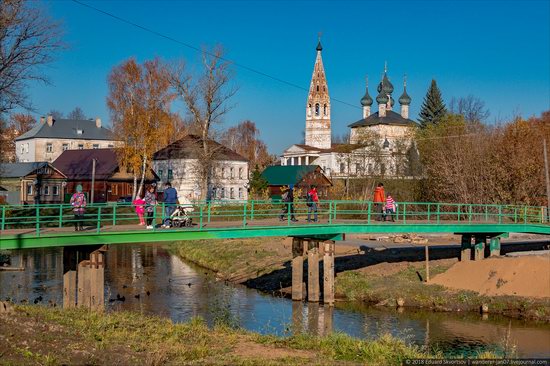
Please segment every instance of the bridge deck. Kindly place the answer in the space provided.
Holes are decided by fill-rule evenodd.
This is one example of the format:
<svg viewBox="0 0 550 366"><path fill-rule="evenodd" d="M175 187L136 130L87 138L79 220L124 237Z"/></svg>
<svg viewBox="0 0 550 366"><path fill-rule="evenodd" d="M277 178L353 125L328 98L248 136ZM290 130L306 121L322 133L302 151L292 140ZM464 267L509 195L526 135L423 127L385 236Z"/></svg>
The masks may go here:
<svg viewBox="0 0 550 366"><path fill-rule="evenodd" d="M375 220L380 217L373 213L372 203L345 201L328 201L319 212L320 222L306 222L306 205L295 205L298 222L277 219L281 212L281 204L244 202L241 206L219 207L208 205L198 206L192 215L194 226L187 228L156 229L150 230L136 224L138 219L129 206L123 214L124 207L88 206L84 231L75 232L72 226L74 220L69 207L63 206L43 208L39 206L3 209L0 234L0 249L10 249L54 246L190 240L278 236L305 236L332 239L347 233L485 233L489 235L498 235L511 232L545 234L550 236L550 226L544 218L542 207L479 205L460 205L432 203L415 203L401 204L395 222L383 222ZM17 211L37 213L35 216L16 216ZM160 222L162 214L160 206L155 221Z"/></svg>

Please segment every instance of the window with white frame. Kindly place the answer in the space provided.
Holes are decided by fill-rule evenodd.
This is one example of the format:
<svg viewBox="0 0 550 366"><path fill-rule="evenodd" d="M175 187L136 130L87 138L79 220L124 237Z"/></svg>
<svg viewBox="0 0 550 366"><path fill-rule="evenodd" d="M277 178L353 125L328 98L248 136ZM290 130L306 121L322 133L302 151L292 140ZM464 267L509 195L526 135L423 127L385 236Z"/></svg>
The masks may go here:
<svg viewBox="0 0 550 366"><path fill-rule="evenodd" d="M24 144L21 144L20 147L20 153L23 154L24 152Z"/></svg>
<svg viewBox="0 0 550 366"><path fill-rule="evenodd" d="M27 142L25 145L25 153L28 153L29 151L29 145Z"/></svg>
<svg viewBox="0 0 550 366"><path fill-rule="evenodd" d="M234 177L234 169L232 166L230 169L230 178L233 179Z"/></svg>
<svg viewBox="0 0 550 366"><path fill-rule="evenodd" d="M69 146L69 144L67 143L63 143L62 146L62 151L64 151L68 150Z"/></svg>
<svg viewBox="0 0 550 366"><path fill-rule="evenodd" d="M169 181L173 179L173 171L172 169L168 169L167 176L167 180L169 180Z"/></svg>
<svg viewBox="0 0 550 366"><path fill-rule="evenodd" d="M230 189L230 199L234 199L235 198L234 195L234 189L232 186Z"/></svg>
<svg viewBox="0 0 550 366"><path fill-rule="evenodd" d="M163 175L163 171L164 170L160 169L158 171L158 177L162 180Z"/></svg>
<svg viewBox="0 0 550 366"><path fill-rule="evenodd" d="M84 149L84 145L82 144L78 144L78 148L79 150L83 150Z"/></svg>
<svg viewBox="0 0 550 366"><path fill-rule="evenodd" d="M46 146L46 152L48 153L52 153L53 151L53 147L52 143L47 143Z"/></svg>
<svg viewBox="0 0 550 366"><path fill-rule="evenodd" d="M26 189L27 195L32 195L33 193L33 187L32 183L27 183Z"/></svg>
<svg viewBox="0 0 550 366"><path fill-rule="evenodd" d="M51 195L50 194L50 187L47 185L45 185L43 191L45 196Z"/></svg>
<svg viewBox="0 0 550 366"><path fill-rule="evenodd" d="M93 149L99 149L99 144L94 144L92 145Z"/></svg>
<svg viewBox="0 0 550 366"><path fill-rule="evenodd" d="M239 169L239 179L243 179L243 169L241 166Z"/></svg>
<svg viewBox="0 0 550 366"><path fill-rule="evenodd" d="M225 189L223 186L221 189L221 197L223 200L226 196L225 195Z"/></svg>
<svg viewBox="0 0 550 366"><path fill-rule="evenodd" d="M221 177L224 178L225 178L225 168L222 167L221 170Z"/></svg>
<svg viewBox="0 0 550 366"><path fill-rule="evenodd" d="M53 185L52 188L52 192L53 196L59 196L59 186L57 185Z"/></svg>
<svg viewBox="0 0 550 366"><path fill-rule="evenodd" d="M239 199L241 199L242 201L243 197L243 188L241 187L239 187L238 191Z"/></svg>

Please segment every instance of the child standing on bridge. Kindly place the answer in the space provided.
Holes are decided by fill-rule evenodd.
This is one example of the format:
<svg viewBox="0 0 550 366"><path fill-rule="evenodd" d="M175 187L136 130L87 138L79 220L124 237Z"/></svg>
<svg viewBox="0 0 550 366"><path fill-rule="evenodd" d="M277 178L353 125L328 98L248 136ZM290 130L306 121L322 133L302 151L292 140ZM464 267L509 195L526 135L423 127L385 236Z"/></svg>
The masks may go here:
<svg viewBox="0 0 550 366"><path fill-rule="evenodd" d="M394 217L394 215L396 211L396 207L397 205L394 200L390 193L387 193L386 201L385 206L385 210L384 221L386 221L388 214L392 222L395 222Z"/></svg>
<svg viewBox="0 0 550 366"><path fill-rule="evenodd" d="M145 225L144 215L145 211L145 201L142 197L138 196L137 196L133 203L135 207L136 214L138 215L139 221L139 225Z"/></svg>
<svg viewBox="0 0 550 366"><path fill-rule="evenodd" d="M82 185L78 184L76 188L76 192L71 196L70 203L73 208L74 215L74 219L75 231L83 231L83 225L84 215L86 204L86 197L82 191Z"/></svg>

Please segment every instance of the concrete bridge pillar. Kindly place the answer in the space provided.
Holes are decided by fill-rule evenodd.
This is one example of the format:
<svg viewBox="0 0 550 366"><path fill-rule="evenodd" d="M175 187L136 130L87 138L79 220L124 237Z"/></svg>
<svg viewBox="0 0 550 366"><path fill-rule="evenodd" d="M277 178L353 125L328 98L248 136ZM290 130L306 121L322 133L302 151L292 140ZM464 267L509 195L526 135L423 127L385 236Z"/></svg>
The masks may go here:
<svg viewBox="0 0 550 366"><path fill-rule="evenodd" d="M484 254L486 242L486 236L484 235L476 235L475 237L474 258L475 261L481 260L484 258Z"/></svg>
<svg viewBox="0 0 550 366"><path fill-rule="evenodd" d="M493 257L494 256L500 256L501 244L501 238L499 237L492 237L491 239L490 237L489 250L489 256Z"/></svg>
<svg viewBox="0 0 550 366"><path fill-rule="evenodd" d="M293 238L292 245L292 300L297 301L303 301L303 267L304 243L303 239L299 238Z"/></svg>
<svg viewBox="0 0 550 366"><path fill-rule="evenodd" d="M319 240L310 240L308 247L308 302L319 302L320 285L319 278Z"/></svg>
<svg viewBox="0 0 550 366"><path fill-rule="evenodd" d="M462 235L461 244L461 252L460 261L469 261L471 258L471 249L472 245L471 243L472 239L472 235L470 234L464 234Z"/></svg>
<svg viewBox="0 0 550 366"><path fill-rule="evenodd" d="M324 303L330 306L334 306L334 286L335 274L334 265L335 243L334 241L326 241L324 244L324 251L323 262L324 276L323 278L324 282L323 291Z"/></svg>

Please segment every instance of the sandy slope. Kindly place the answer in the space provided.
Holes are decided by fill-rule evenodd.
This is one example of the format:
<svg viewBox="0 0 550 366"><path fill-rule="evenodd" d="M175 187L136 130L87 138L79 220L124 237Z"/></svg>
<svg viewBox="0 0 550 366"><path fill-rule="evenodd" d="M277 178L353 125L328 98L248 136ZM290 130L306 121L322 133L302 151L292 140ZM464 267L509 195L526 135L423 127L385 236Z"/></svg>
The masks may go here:
<svg viewBox="0 0 550 366"><path fill-rule="evenodd" d="M447 271L433 278L430 283L439 284L449 288L471 290L487 295L511 295L541 298L550 296L550 256L534 256L490 258L479 261L458 262Z"/></svg>

